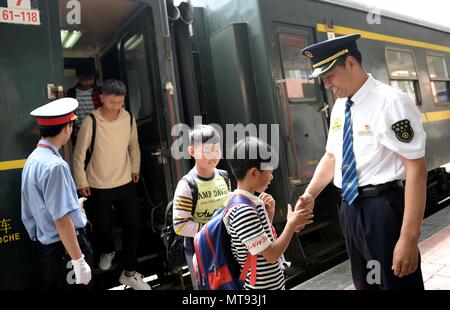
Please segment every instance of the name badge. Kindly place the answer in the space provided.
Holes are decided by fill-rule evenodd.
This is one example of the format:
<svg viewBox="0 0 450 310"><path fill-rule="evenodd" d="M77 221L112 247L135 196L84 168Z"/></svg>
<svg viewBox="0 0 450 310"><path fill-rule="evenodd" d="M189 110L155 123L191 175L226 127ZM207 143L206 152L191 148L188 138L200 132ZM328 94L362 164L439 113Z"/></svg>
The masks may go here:
<svg viewBox="0 0 450 310"><path fill-rule="evenodd" d="M331 130L333 133L339 131L342 127L342 125L343 123L341 118L336 118L332 123Z"/></svg>
<svg viewBox="0 0 450 310"><path fill-rule="evenodd" d="M374 134L369 125L366 124L362 130L358 131L358 136L373 136Z"/></svg>

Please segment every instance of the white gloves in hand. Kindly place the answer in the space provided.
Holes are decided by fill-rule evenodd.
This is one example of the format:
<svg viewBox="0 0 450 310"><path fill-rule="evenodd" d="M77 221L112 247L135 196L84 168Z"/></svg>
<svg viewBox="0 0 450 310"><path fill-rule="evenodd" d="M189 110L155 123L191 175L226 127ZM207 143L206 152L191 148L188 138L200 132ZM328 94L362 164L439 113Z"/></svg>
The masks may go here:
<svg viewBox="0 0 450 310"><path fill-rule="evenodd" d="M76 284L82 284L87 285L90 281L92 277L91 273L91 269L90 267L85 260L85 257L82 253L82 257L80 259L71 261L72 263L75 274Z"/></svg>
<svg viewBox="0 0 450 310"><path fill-rule="evenodd" d="M78 199L78 204L82 212L85 213L84 206L84 202L88 199L84 197L82 197Z"/></svg>

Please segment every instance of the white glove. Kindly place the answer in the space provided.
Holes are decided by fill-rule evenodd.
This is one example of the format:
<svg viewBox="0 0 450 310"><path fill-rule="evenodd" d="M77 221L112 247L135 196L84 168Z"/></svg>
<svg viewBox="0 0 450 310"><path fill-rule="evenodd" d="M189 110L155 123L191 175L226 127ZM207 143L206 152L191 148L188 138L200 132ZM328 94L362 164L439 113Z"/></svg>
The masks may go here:
<svg viewBox="0 0 450 310"><path fill-rule="evenodd" d="M86 226L87 222L86 212L83 206L85 201L88 199L84 197L78 199L78 203L81 213L83 225Z"/></svg>
<svg viewBox="0 0 450 310"><path fill-rule="evenodd" d="M88 199L84 197L82 197L78 199L78 203L80 210L84 213L85 213L84 206L84 202Z"/></svg>
<svg viewBox="0 0 450 310"><path fill-rule="evenodd" d="M91 269L90 267L84 259L85 257L83 253L81 258L77 260L72 260L72 263L75 274L76 284L82 284L87 285L90 281L92 277L91 273Z"/></svg>

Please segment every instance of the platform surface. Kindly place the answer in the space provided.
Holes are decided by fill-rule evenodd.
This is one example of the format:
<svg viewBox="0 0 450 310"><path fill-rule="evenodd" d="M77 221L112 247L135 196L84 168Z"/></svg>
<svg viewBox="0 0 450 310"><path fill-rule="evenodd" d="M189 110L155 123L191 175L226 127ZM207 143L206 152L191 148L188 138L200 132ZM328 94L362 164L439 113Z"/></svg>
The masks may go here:
<svg viewBox="0 0 450 310"><path fill-rule="evenodd" d="M425 219L421 228L421 236L419 246L422 258L421 265L425 287L426 290L450 290L450 205ZM351 277L350 260L346 261L303 283L291 289L294 290L350 290L355 289Z"/></svg>

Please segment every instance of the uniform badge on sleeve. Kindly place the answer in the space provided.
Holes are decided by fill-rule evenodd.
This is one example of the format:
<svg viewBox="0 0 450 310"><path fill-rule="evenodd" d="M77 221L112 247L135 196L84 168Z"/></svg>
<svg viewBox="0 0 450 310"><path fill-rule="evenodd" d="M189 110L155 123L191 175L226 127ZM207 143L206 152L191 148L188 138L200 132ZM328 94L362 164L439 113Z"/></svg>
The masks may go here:
<svg viewBox="0 0 450 310"><path fill-rule="evenodd" d="M402 142L408 143L412 140L414 136L414 132L412 128L408 119L404 119L404 120L399 121L392 125L391 127L392 129L395 133L398 140Z"/></svg>

